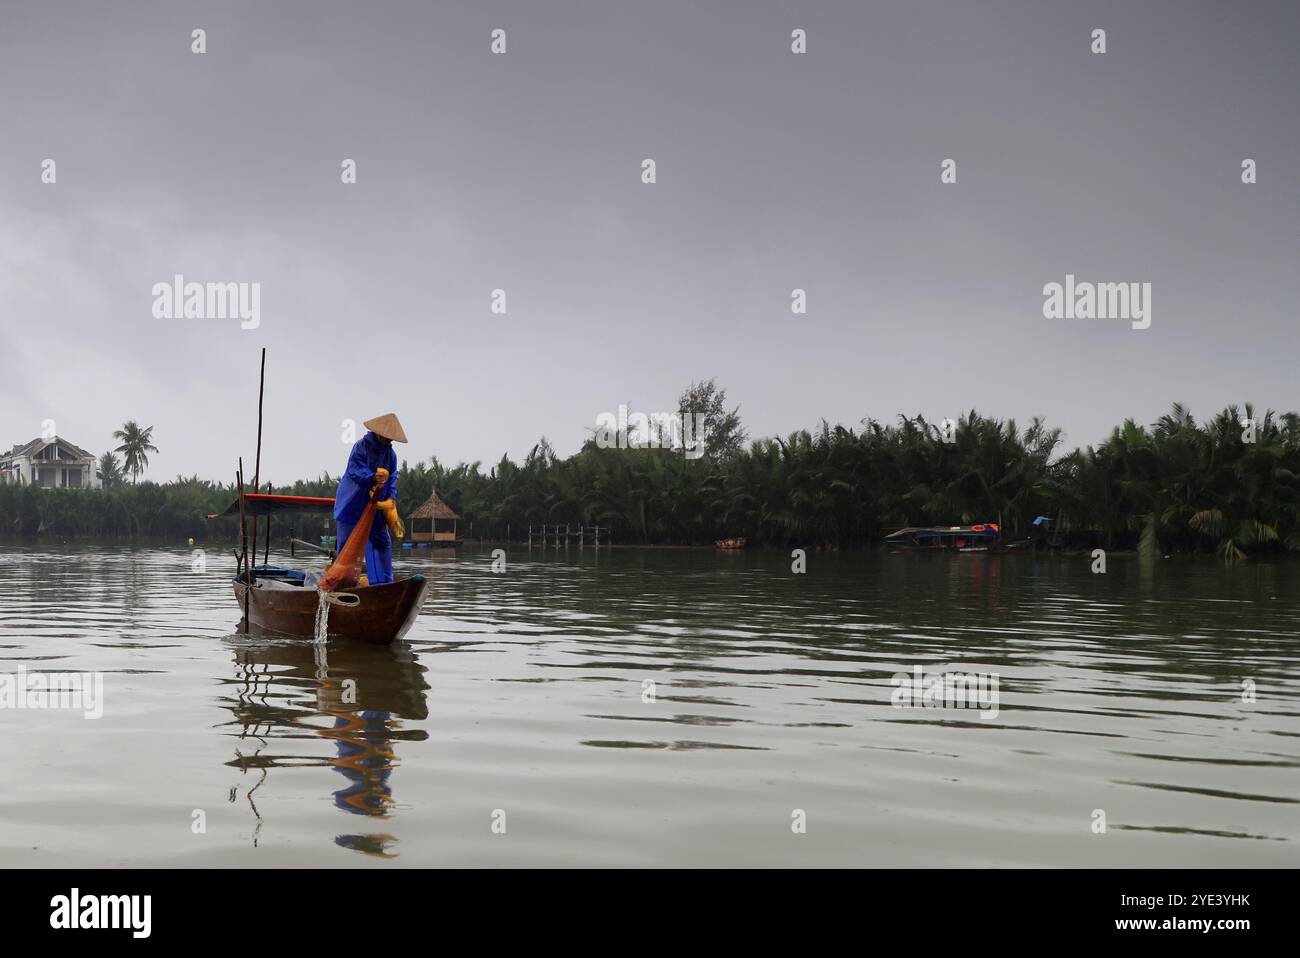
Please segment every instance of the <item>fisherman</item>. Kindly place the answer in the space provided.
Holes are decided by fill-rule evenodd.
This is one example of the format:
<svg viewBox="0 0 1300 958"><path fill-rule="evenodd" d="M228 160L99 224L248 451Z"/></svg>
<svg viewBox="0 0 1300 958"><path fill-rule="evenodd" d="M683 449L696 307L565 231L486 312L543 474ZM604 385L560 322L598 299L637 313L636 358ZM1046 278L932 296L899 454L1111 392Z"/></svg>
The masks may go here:
<svg viewBox="0 0 1300 958"><path fill-rule="evenodd" d="M334 514L337 526L337 547L340 551L367 506L372 489L379 486L378 503L365 549L365 563L369 585L376 585L393 582L392 546L386 514L395 515L396 480L397 462L392 443L408 441L396 414L391 413L363 422L369 432L353 445L346 468L336 492Z"/></svg>

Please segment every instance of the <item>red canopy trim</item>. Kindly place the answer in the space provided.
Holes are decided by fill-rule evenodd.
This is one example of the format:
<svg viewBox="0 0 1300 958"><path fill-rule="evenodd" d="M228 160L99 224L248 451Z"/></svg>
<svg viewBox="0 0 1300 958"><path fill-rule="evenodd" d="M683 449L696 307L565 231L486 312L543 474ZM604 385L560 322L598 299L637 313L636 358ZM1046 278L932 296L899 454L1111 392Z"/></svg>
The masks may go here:
<svg viewBox="0 0 1300 958"><path fill-rule="evenodd" d="M331 497L317 497L269 494L245 493L243 497L245 514L249 516L260 516L290 513L325 513L332 512L335 500ZM209 519L240 514L238 499L222 513L207 515Z"/></svg>

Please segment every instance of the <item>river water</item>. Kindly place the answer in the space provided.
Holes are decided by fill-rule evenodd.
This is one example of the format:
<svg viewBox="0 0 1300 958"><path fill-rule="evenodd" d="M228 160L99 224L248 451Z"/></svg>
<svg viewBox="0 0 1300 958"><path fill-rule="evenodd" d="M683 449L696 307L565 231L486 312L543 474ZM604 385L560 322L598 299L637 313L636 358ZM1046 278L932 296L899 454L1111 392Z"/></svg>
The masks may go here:
<svg viewBox="0 0 1300 958"><path fill-rule="evenodd" d="M940 557L809 553L804 574L781 552L508 547L504 571L493 573L490 550L398 553L398 574L422 571L432 581L423 611L407 638L389 648L242 637L229 583L234 561L218 550L195 572L190 549L8 546L0 550L0 673L101 672L102 716L75 709L0 708L0 865L148 865L899 866L1300 866L1300 564L1110 556L1106 574L1093 574L1089 557ZM978 675L988 695L973 708L909 706L896 675L928 679L948 672Z"/></svg>

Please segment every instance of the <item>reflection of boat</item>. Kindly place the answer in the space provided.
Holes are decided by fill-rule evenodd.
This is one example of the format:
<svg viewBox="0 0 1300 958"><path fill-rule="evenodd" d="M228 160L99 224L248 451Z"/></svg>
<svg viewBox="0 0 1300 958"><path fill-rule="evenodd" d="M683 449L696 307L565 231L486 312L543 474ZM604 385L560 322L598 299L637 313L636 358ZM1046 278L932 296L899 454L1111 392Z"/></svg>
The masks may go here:
<svg viewBox="0 0 1300 958"><path fill-rule="evenodd" d="M418 615L428 582L423 575L418 574L386 584L348 588L329 594L328 634L385 645L406 634ZM253 566L253 589L247 589L247 573L242 571L232 579L236 601L247 610L248 625L254 630L300 637L314 637L321 594L304 572L272 566ZM334 502L332 498L245 493L242 497L242 512L256 521L257 517L293 513L330 513ZM241 515L241 504L238 500L223 515Z"/></svg>
<svg viewBox="0 0 1300 958"><path fill-rule="evenodd" d="M1023 540L1007 542L1002 539L999 525L995 523L978 524L942 527L906 527L887 536L884 541L891 550L898 551L985 553L1010 553L1033 550L1034 540Z"/></svg>
<svg viewBox="0 0 1300 958"><path fill-rule="evenodd" d="M715 540L715 546L721 550L736 550L743 549L747 541L745 537L728 538Z"/></svg>
<svg viewBox="0 0 1300 958"><path fill-rule="evenodd" d="M240 747L228 765L243 771L260 770L261 776L244 795L260 825L264 820L255 794L271 768L331 767L347 780L332 793L334 806L343 813L388 819L393 804L391 776L398 763L394 746L400 741L424 741L428 734L421 729L404 729L402 719L421 721L427 717L425 671L404 641L381 648L353 643L311 644L239 637L233 639L236 670L236 693L227 703L240 730L237 737L260 743L251 754ZM392 835L364 833L336 835L335 844L369 853L389 855ZM334 745L324 750L307 747L314 735Z"/></svg>

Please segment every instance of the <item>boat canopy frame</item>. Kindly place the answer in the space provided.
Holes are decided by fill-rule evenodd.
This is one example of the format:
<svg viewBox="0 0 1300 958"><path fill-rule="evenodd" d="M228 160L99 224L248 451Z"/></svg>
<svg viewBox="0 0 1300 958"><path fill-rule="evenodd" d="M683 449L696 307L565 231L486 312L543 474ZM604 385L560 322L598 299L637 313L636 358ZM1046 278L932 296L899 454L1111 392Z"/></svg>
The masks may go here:
<svg viewBox="0 0 1300 958"><path fill-rule="evenodd" d="M287 514L316 513L332 513L335 501L333 497L321 497L301 496L261 493L243 493L242 497L245 514L252 517ZM228 516L238 516L240 512L240 499L236 499L224 512L207 515L208 520Z"/></svg>

